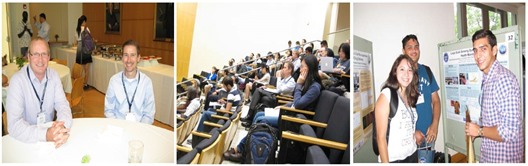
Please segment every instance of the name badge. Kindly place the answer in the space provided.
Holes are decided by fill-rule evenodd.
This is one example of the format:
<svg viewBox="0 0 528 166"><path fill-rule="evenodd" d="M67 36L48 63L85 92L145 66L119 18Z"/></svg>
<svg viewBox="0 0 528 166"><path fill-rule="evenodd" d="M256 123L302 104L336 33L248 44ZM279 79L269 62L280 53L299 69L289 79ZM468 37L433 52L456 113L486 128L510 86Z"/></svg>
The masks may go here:
<svg viewBox="0 0 528 166"><path fill-rule="evenodd" d="M126 120L132 121L136 121L136 119L134 113L127 113L126 118Z"/></svg>
<svg viewBox="0 0 528 166"><path fill-rule="evenodd" d="M417 98L417 103L415 104L419 104L424 103L424 95L422 94L420 94L418 100Z"/></svg>
<svg viewBox="0 0 528 166"><path fill-rule="evenodd" d="M37 117L37 126L42 127L43 127L46 121L46 118L44 113L39 113Z"/></svg>

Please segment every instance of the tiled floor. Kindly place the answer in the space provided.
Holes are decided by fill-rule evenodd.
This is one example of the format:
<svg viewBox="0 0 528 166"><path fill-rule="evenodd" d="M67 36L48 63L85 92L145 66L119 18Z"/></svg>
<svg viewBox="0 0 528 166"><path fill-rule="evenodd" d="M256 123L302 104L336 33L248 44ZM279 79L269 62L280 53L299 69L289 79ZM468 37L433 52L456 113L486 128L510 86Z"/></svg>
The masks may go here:
<svg viewBox="0 0 528 166"><path fill-rule="evenodd" d="M84 96L82 103L72 109L73 114L73 118L104 118L104 100L105 94L102 93L98 91L95 88L91 87L89 89L84 91ZM167 124L162 123L156 120L155 120L153 124L154 125L158 127L164 128L171 131L175 131L173 127Z"/></svg>

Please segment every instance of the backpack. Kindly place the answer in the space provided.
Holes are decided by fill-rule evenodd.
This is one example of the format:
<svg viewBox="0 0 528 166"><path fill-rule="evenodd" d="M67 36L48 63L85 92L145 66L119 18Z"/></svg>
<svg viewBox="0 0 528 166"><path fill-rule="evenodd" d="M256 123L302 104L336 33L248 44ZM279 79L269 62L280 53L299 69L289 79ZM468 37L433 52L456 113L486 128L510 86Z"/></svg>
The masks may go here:
<svg viewBox="0 0 528 166"><path fill-rule="evenodd" d="M386 135L387 145L388 145L389 136L390 132L390 126L391 120L395 115L397 111L399 100L398 102L398 97L397 90L389 87L386 87L390 89L391 95L390 106L390 110L387 127ZM374 118L373 123L372 140L372 144L373 150L376 155L379 155L379 153L377 141L377 136L378 134L376 130L375 111L373 115Z"/></svg>
<svg viewBox="0 0 528 166"><path fill-rule="evenodd" d="M429 78L430 83L431 82L433 77L432 71L431 71L430 67L429 67L425 65L422 65L425 67L427 74Z"/></svg>
<svg viewBox="0 0 528 166"><path fill-rule="evenodd" d="M277 129L265 123L256 123L251 126L248 133L244 147L244 151L242 155L242 163L249 164L276 164L275 154L277 150L278 143L278 139L277 135L278 133Z"/></svg>
<svg viewBox="0 0 528 166"><path fill-rule="evenodd" d="M91 35L87 30L87 28L86 28L81 33L82 45L82 53L85 54L91 54L95 47L94 46L93 39Z"/></svg>

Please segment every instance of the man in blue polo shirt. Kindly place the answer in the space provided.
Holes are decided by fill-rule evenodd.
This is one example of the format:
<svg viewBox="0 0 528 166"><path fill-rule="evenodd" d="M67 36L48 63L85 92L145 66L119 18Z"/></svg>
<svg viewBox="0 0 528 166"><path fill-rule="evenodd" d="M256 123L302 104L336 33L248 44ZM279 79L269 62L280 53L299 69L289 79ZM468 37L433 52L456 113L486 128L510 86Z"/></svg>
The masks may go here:
<svg viewBox="0 0 528 166"><path fill-rule="evenodd" d="M418 115L416 126L416 130L415 135L417 144L419 145L423 143L424 139L429 144L433 144L437 137L439 120L441 112L440 99L438 93L439 87L437 83L433 74L428 66L418 63L420 56L420 51L418 39L415 35L411 34L404 37L402 41L403 49L402 48L403 53L408 55L415 61L418 68L419 81L418 90L420 93L417 103L416 108Z"/></svg>

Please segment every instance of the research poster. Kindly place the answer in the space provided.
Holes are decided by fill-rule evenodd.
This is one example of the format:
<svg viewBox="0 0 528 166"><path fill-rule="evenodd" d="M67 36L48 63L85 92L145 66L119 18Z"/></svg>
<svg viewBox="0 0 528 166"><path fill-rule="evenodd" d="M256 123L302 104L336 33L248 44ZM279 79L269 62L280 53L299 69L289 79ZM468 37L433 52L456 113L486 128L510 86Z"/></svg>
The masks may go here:
<svg viewBox="0 0 528 166"><path fill-rule="evenodd" d="M371 125L374 118L373 113L375 101L374 96L373 76L372 65L372 54L370 53L354 50L353 53L354 70L353 71L353 82L354 88L353 92L354 98L353 108L354 106L353 118L354 140L354 152L357 152L360 148L365 142L365 137L372 129Z"/></svg>
<svg viewBox="0 0 528 166"><path fill-rule="evenodd" d="M483 74L479 69L475 61L472 48L466 48L443 53L444 67L444 78L438 81L444 81L444 88L446 97L446 101L443 101L446 112L447 118L465 123L466 113L469 110L471 121L481 125L480 118L480 93ZM504 66L508 66L508 47L507 43L497 43L498 50L497 55L497 60Z"/></svg>

